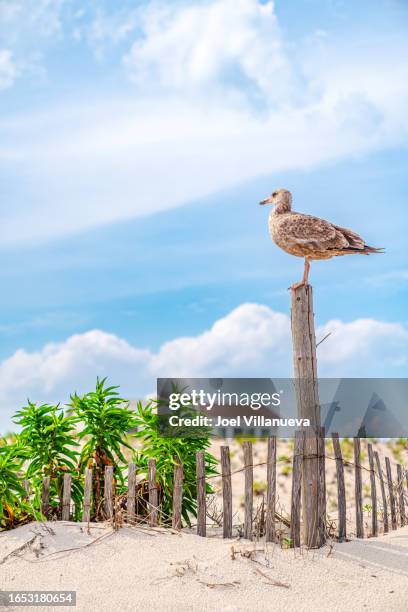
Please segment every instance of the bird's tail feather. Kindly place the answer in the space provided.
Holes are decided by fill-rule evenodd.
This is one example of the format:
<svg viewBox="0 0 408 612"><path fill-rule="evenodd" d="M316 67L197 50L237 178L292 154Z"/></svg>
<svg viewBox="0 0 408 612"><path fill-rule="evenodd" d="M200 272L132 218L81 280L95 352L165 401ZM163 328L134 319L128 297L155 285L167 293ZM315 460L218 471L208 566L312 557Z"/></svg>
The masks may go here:
<svg viewBox="0 0 408 612"><path fill-rule="evenodd" d="M373 247L368 245L364 245L364 247L363 251L365 254L376 253L385 253L385 248L380 247L382 248Z"/></svg>

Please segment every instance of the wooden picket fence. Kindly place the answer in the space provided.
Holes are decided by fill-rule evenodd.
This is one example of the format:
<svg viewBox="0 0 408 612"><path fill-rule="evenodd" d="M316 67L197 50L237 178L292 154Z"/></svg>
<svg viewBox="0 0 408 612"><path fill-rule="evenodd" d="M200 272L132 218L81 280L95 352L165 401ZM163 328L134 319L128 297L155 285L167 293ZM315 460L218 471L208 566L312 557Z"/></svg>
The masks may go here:
<svg viewBox="0 0 408 612"><path fill-rule="evenodd" d="M318 497L318 523L316 527L322 537L319 541L325 541L329 535L326 505L326 483L325 460L335 460L337 481L337 521L335 534L331 531L330 536L342 541L347 540L347 507L344 466L354 466L354 497L356 534L357 538L376 536L381 532L386 533L408 524L405 489L408 494L408 471L401 464L396 465L396 480L389 457L385 457L385 473L378 453L369 442L367 446L369 469L361 465L360 438L354 438L354 463L343 458L338 434L332 433L334 456L329 456L325 449L325 437L319 436L317 445L319 462ZM277 542L277 523L283 519L276 511L277 494L277 437L269 437L267 445L267 461L254 466L252 442L248 441L243 442L244 466L232 473L229 446L222 446L220 460L222 491L222 533L224 538L231 538L233 534L232 475L244 471L244 520L242 534L245 539L252 540L254 536L254 511L253 468L261 465L266 466L266 493L264 533L267 542ZM290 516L287 522L290 529L290 545L297 548L302 544L301 523L304 456L305 432L296 432L292 462L292 482ZM206 481L215 475L206 476L205 452L198 452L196 456L197 502L197 518L196 531L199 536L205 537L207 533L207 512ZM151 458L148 465L148 524L154 527L160 523L159 492L156 475L156 460ZM177 462L174 468L172 527L178 530L182 527L181 515L183 496L183 466ZM135 463L129 461L126 506L126 521L131 524L139 521L136 515L137 477ZM114 474L112 466L106 466L104 477L104 512L107 519L114 519L115 507ZM371 528L368 534L364 534L362 474L363 469L370 473ZM70 520L72 476L67 473L64 477L61 516L62 520ZM91 516L92 468L85 471L84 498L82 520L88 522ZM47 477L43 481L41 505L42 513L47 516L51 478ZM377 492L378 483L381 500L381 513Z"/></svg>

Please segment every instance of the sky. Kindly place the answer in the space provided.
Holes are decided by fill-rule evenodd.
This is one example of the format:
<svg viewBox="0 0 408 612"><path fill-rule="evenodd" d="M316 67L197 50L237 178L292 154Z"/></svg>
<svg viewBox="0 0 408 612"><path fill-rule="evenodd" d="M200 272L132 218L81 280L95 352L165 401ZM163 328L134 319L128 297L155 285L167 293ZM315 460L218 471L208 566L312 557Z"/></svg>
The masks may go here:
<svg viewBox="0 0 408 612"><path fill-rule="evenodd" d="M75 0L2 0L0 7L0 271L0 430L11 429L10 415L26 401L67 401L71 392L89 390L98 374L120 385L126 397L143 397L154 390L156 376L291 376L288 286L302 276L302 261L284 253L271 243L267 230L267 213L256 204L278 186L292 190L296 210L321 216L361 233L368 243L386 248L386 255L342 258L312 264L317 340L332 332L319 349L319 373L323 376L406 376L408 366L407 267L408 7L404 1L380 0L376 3L333 0L264 1L252 0L175 0L170 3L157 0L86 3Z"/></svg>

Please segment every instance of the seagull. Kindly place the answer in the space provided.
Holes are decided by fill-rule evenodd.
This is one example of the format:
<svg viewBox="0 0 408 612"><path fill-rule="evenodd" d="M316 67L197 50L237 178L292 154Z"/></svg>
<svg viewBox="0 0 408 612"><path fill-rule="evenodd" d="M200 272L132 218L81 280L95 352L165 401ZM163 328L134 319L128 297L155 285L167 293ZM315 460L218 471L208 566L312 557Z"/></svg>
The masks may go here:
<svg viewBox="0 0 408 612"><path fill-rule="evenodd" d="M284 251L295 256L304 258L304 273L301 281L292 285L289 289L295 289L308 284L308 277L311 260L327 259L348 254L359 254L382 253L385 249L368 246L360 236L350 229L341 227L320 218L292 211L292 195L289 190L280 188L259 203L263 205L270 204L274 206L269 216L269 230L272 240Z"/></svg>

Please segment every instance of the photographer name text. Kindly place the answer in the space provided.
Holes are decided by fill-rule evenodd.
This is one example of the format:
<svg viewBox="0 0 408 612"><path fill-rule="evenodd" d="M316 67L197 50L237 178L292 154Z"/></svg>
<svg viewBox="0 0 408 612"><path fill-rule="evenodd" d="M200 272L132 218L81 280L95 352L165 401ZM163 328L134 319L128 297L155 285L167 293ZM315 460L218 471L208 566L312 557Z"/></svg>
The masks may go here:
<svg viewBox="0 0 408 612"><path fill-rule="evenodd" d="M269 418L262 415L257 415L245 416L238 415L234 417L224 417L219 415L215 418L203 415L198 415L194 417L181 417L177 415L171 415L168 420L170 426L175 427L239 427L242 425L249 427L310 427L310 420L301 418Z"/></svg>

